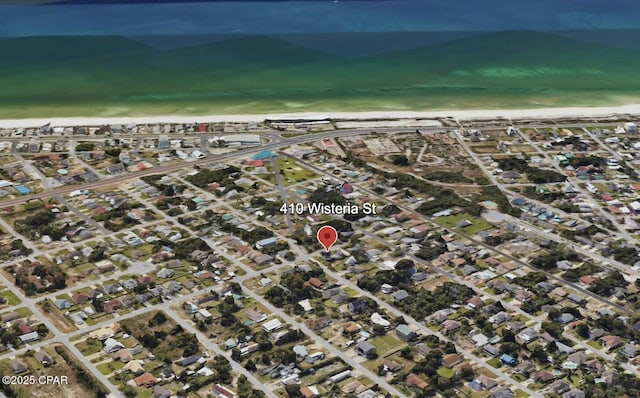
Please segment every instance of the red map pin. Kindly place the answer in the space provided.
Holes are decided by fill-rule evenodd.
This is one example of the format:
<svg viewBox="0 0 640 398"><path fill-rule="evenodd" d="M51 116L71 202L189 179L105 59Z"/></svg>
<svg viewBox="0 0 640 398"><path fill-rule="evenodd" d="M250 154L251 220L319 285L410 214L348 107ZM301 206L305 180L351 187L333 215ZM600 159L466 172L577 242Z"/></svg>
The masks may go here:
<svg viewBox="0 0 640 398"><path fill-rule="evenodd" d="M337 240L338 235L336 229L330 226L323 226L318 230L317 234L317 238L320 243L325 249L327 251L331 250L330 249Z"/></svg>

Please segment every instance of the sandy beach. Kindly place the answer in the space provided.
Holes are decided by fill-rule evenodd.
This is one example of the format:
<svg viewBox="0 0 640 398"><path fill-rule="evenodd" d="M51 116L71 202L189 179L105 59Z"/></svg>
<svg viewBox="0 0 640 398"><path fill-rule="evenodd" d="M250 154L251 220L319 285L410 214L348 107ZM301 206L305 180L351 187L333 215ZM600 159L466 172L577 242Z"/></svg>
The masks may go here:
<svg viewBox="0 0 640 398"><path fill-rule="evenodd" d="M309 119L314 120L328 118L336 120L387 120L410 119L428 119L450 117L462 120L496 118L560 118L571 117L588 119L592 117L606 117L618 115L634 115L640 117L640 103L614 107L576 107L554 108L523 109L487 110L450 110L428 111L396 111L362 112L293 113L277 114L202 115L174 115L127 117L76 117L54 118L10 119L0 119L0 128L38 127L49 123L53 126L94 126L106 124L124 124L189 123L244 122L260 122L266 119Z"/></svg>

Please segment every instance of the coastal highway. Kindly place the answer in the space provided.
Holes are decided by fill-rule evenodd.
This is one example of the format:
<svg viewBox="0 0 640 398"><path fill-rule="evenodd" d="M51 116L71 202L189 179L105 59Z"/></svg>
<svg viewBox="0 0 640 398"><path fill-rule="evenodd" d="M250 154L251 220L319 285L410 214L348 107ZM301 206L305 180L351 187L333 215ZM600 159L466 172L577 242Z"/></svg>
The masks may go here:
<svg viewBox="0 0 640 398"><path fill-rule="evenodd" d="M167 174L188 167L204 165L210 163L221 163L253 154L265 150L272 150L296 144L306 143L329 138L336 138L371 133L371 129L353 129L300 135L295 137L285 138L279 135L268 143L219 155L214 155L188 163L174 163L160 166L133 173L127 173L104 179L95 182L61 187L11 199L0 201L0 208L15 205L36 199L45 199L69 193L76 190L92 189L110 185L116 185L140 177L157 174ZM377 132L389 134L417 131L415 128L386 128L384 129L376 129ZM443 127L421 128L420 131L445 131Z"/></svg>
<svg viewBox="0 0 640 398"><path fill-rule="evenodd" d="M156 167L133 173L127 173L99 180L95 182L55 188L37 193L0 201L0 208L14 205L36 199L46 199L60 195L64 195L76 190L92 189L107 185L115 185L133 179L149 175L160 174L167 174L186 167L203 165L215 162L220 163L243 157L265 150L277 149L291 145L307 143L324 139L345 137L362 134L368 134L374 132L383 134L406 133L418 130L422 132L444 132L450 130L450 127L434 126L415 128L365 128L341 130L335 130L317 133L304 133L291 137L283 137L280 131L273 130L260 132L261 136L269 137L270 142L261 145L219 155L213 155L188 163L173 163ZM139 135L108 136L103 138L150 138L157 134ZM27 137L0 137L0 141L5 140L19 141L27 139ZM588 123L579 126L594 126L608 125L612 123ZM522 128L542 128L549 127L548 125L530 125ZM557 128L576 126L574 123L565 125L556 125ZM86 139L95 139L97 136L87 136ZM182 136L172 135L171 137L178 138ZM188 134L189 138L195 135Z"/></svg>

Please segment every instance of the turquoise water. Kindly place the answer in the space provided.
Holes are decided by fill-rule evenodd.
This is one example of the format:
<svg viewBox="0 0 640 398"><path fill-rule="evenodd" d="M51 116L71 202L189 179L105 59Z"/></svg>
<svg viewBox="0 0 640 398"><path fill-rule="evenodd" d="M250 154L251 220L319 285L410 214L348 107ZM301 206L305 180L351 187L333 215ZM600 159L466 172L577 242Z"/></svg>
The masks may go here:
<svg viewBox="0 0 640 398"><path fill-rule="evenodd" d="M640 85L636 75L640 64L640 33L635 16L640 14L640 2L571 1L571 5L556 1L520 2L493 0L482 2L456 1L387 1L321 1L219 2L168 4L0 6L0 117L108 114L119 115L173 112L184 113L222 113L350 110L421 110L426 109L609 105L637 102Z"/></svg>

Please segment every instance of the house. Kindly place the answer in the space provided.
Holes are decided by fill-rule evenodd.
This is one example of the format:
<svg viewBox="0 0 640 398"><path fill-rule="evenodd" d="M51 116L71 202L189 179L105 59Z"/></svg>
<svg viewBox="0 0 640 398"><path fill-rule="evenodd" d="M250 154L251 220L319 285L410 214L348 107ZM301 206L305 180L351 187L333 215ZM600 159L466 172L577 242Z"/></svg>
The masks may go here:
<svg viewBox="0 0 640 398"><path fill-rule="evenodd" d="M471 340L477 347L481 347L487 344L488 344L489 338L485 335L481 333L471 336Z"/></svg>
<svg viewBox="0 0 640 398"><path fill-rule="evenodd" d="M343 331L346 333L351 334L359 332L361 330L361 326L357 323L353 321L350 321L343 324Z"/></svg>
<svg viewBox="0 0 640 398"><path fill-rule="evenodd" d="M264 239L258 241L255 245L256 249L261 250L261 249L270 247L274 246L277 242L277 238L275 237L272 237Z"/></svg>
<svg viewBox="0 0 640 398"><path fill-rule="evenodd" d="M518 336L522 341L523 343L527 344L537 339L538 338L538 334L534 329L530 328L524 328L518 335Z"/></svg>
<svg viewBox="0 0 640 398"><path fill-rule="evenodd" d="M500 358L500 361L510 366L514 366L517 364L517 360L513 357L507 354L503 354Z"/></svg>
<svg viewBox="0 0 640 398"><path fill-rule="evenodd" d="M491 392L491 398L515 398L515 394L508 388L506 387L502 387Z"/></svg>
<svg viewBox="0 0 640 398"><path fill-rule="evenodd" d="M305 299L298 302L298 304L304 311L305 312L309 312L313 311L313 307L309 299Z"/></svg>
<svg viewBox="0 0 640 398"><path fill-rule="evenodd" d="M109 165L106 169L107 172L112 175L124 173L125 171L125 165L122 163L117 163L115 164Z"/></svg>
<svg viewBox="0 0 640 398"><path fill-rule="evenodd" d="M530 361L524 361L514 368L515 372L519 374L528 375L536 371L537 367Z"/></svg>
<svg viewBox="0 0 640 398"><path fill-rule="evenodd" d="M613 335L608 335L601 338L601 342L603 343L603 346L609 350L612 350L618 347L622 344L622 341L620 337Z"/></svg>
<svg viewBox="0 0 640 398"><path fill-rule="evenodd" d="M459 376L461 375L468 374L472 374L473 372L473 367L469 361L465 361L463 362L458 364L452 369L454 370L454 374Z"/></svg>
<svg viewBox="0 0 640 398"><path fill-rule="evenodd" d="M558 316L555 320L557 322L562 324L566 324L573 321L575 319L574 315L573 315L569 313L562 313L562 314Z"/></svg>
<svg viewBox="0 0 640 398"><path fill-rule="evenodd" d="M496 346L492 344L488 344L483 347L483 351L489 355L493 357L497 357L499 355L500 351Z"/></svg>
<svg viewBox="0 0 640 398"><path fill-rule="evenodd" d="M448 368L452 367L461 361L460 355L453 353L449 354L446 354L442 356L442 365Z"/></svg>
<svg viewBox="0 0 640 398"><path fill-rule="evenodd" d="M631 343L627 343L623 348L621 351L622 354L629 358L633 358L637 356L638 354L638 349L636 345Z"/></svg>
<svg viewBox="0 0 640 398"><path fill-rule="evenodd" d="M578 294L572 293L568 295L567 294L567 299L574 303L578 305L583 305L586 303L586 299Z"/></svg>
<svg viewBox="0 0 640 398"><path fill-rule="evenodd" d="M71 308L74 304L70 301L65 299L58 299L56 300L55 301L55 306L59 309L67 309Z"/></svg>
<svg viewBox="0 0 640 398"><path fill-rule="evenodd" d="M175 275L175 271L172 269L166 268L164 268L158 272L157 275L160 279L161 278L165 279L173 277Z"/></svg>
<svg viewBox="0 0 640 398"><path fill-rule="evenodd" d="M211 389L213 394L217 397L220 398L236 398L237 396L234 392L224 387L219 384L214 384Z"/></svg>
<svg viewBox="0 0 640 398"><path fill-rule="evenodd" d="M495 324L500 324L507 321L511 319L511 316L505 312L501 311L497 313L488 318L488 321Z"/></svg>
<svg viewBox="0 0 640 398"><path fill-rule="evenodd" d="M474 296L467 301L467 306L468 304L469 308L474 309L481 307L484 303L484 302L480 297L476 296Z"/></svg>
<svg viewBox="0 0 640 398"><path fill-rule="evenodd" d="M563 380L556 380L550 385L549 386L549 390L554 394L555 394L559 395L570 390L571 386L567 381Z"/></svg>
<svg viewBox="0 0 640 398"><path fill-rule="evenodd" d="M383 362L383 365L387 371L394 373L400 370L401 370L402 366L398 363L394 361L389 359L385 359Z"/></svg>
<svg viewBox="0 0 640 398"><path fill-rule="evenodd" d="M410 296L406 290L399 290L391 294L391 298L392 298L394 302L399 302L405 299Z"/></svg>
<svg viewBox="0 0 640 398"><path fill-rule="evenodd" d="M180 366L185 367L186 367L191 365L199 361L202 356L199 352L195 354L187 357L185 357L175 362Z"/></svg>
<svg viewBox="0 0 640 398"><path fill-rule="evenodd" d="M368 307L366 301L359 299L348 304L348 310L352 313L361 313L365 311Z"/></svg>
<svg viewBox="0 0 640 398"><path fill-rule="evenodd" d="M588 361L589 358L587 354L583 351L577 351L577 352L570 354L567 358L567 360L573 363L578 366L580 366L584 363Z"/></svg>
<svg viewBox="0 0 640 398"><path fill-rule="evenodd" d="M323 289L325 285L325 283L319 279L315 277L311 277L307 282L317 289Z"/></svg>
<svg viewBox="0 0 640 398"><path fill-rule="evenodd" d="M143 386L149 388L155 385L158 381L152 374L147 372L139 376L134 379L135 384L139 387Z"/></svg>
<svg viewBox="0 0 640 398"><path fill-rule="evenodd" d="M26 323L23 322L18 325L18 327L19 331L23 334L31 333L33 331L31 327Z"/></svg>
<svg viewBox="0 0 640 398"><path fill-rule="evenodd" d="M54 363L53 362L52 358L45 352L41 350L35 353L34 354L34 358L40 362L43 366L49 366Z"/></svg>
<svg viewBox="0 0 640 398"><path fill-rule="evenodd" d="M105 312L108 314L114 313L115 312L123 306L122 302L118 299L114 299L103 303L103 307Z"/></svg>
<svg viewBox="0 0 640 398"><path fill-rule="evenodd" d="M498 385L497 381L491 378L484 375L482 375L470 382L469 385L473 390L478 391L489 390Z"/></svg>
<svg viewBox="0 0 640 398"><path fill-rule="evenodd" d="M144 367L143 369L144 362L141 360L133 360L126 363L126 364L123 368L124 371L127 372L137 375L144 373Z"/></svg>
<svg viewBox="0 0 640 398"><path fill-rule="evenodd" d="M394 291L394 287L391 285L384 283L386 284L382 284L380 289L383 294L388 294Z"/></svg>
<svg viewBox="0 0 640 398"><path fill-rule="evenodd" d="M548 282L546 282L542 281L544 282L540 282L535 286L545 293L549 293L555 289L557 287L553 284Z"/></svg>
<svg viewBox="0 0 640 398"><path fill-rule="evenodd" d="M547 370L541 370L539 371L534 373L532 377L535 383L548 383L555 379L555 377L553 373Z"/></svg>
<svg viewBox="0 0 640 398"><path fill-rule="evenodd" d="M356 346L355 350L357 354L364 357L368 359L373 359L377 357L377 351L375 347L366 341L360 341Z"/></svg>
<svg viewBox="0 0 640 398"><path fill-rule="evenodd" d="M462 325L462 323L456 320L450 319L448 319L443 322L443 327L446 332L458 330Z"/></svg>
<svg viewBox="0 0 640 398"><path fill-rule="evenodd" d="M121 349L124 348L124 345L116 340L112 338L108 338L104 343L104 347L103 350L107 353L112 353L116 352Z"/></svg>
<svg viewBox="0 0 640 398"><path fill-rule="evenodd" d="M584 392L576 388L574 388L566 392L562 395L562 398L585 398L586 396Z"/></svg>
<svg viewBox="0 0 640 398"><path fill-rule="evenodd" d="M429 386L429 384L424 380L417 375L413 373L411 373L407 376L406 380L406 384L408 387L412 387L417 388L421 390L426 390Z"/></svg>
<svg viewBox="0 0 640 398"><path fill-rule="evenodd" d="M130 349L121 349L111 356L115 360L119 360L124 363L126 363L132 360L133 356Z"/></svg>
<svg viewBox="0 0 640 398"><path fill-rule="evenodd" d="M14 312L9 312L0 316L0 321L1 319L2 323L8 323L15 320L20 318L20 316L18 313Z"/></svg>
<svg viewBox="0 0 640 398"><path fill-rule="evenodd" d="M321 396L317 387L313 386L301 386L300 388L300 392L304 398L317 398Z"/></svg>
<svg viewBox="0 0 640 398"><path fill-rule="evenodd" d="M171 392L165 388L159 385L156 385L153 390L153 398L170 398L171 396Z"/></svg>
<svg viewBox="0 0 640 398"><path fill-rule="evenodd" d="M138 283L136 280L132 279L128 279L121 281L120 284L123 288L130 290L134 289L137 287Z"/></svg>
<svg viewBox="0 0 640 398"><path fill-rule="evenodd" d="M22 373L27 371L28 370L27 366L23 363L21 359L16 358L16 359L11 360L9 363L10 366L14 372L15 373Z"/></svg>
<svg viewBox="0 0 640 398"><path fill-rule="evenodd" d="M267 319L267 315L264 313L260 311L253 309L249 309L246 313L246 317L250 320L257 323L261 323Z"/></svg>
<svg viewBox="0 0 640 398"><path fill-rule="evenodd" d="M427 279L427 275L425 273L421 272L417 272L412 275L411 276L411 280L415 283L419 283L426 280Z"/></svg>
<svg viewBox="0 0 640 398"><path fill-rule="evenodd" d="M282 328L282 324L280 320L276 318L264 323L262 326L263 330L268 333L271 333Z"/></svg>
<svg viewBox="0 0 640 398"><path fill-rule="evenodd" d="M411 329L406 325L405 324L401 324L396 327L396 335L402 340L406 342L412 341L416 339L418 337L416 332Z"/></svg>
<svg viewBox="0 0 640 398"><path fill-rule="evenodd" d="M89 294L83 293L77 293L72 296L72 300L74 304L83 304L91 300L91 296Z"/></svg>
<svg viewBox="0 0 640 398"><path fill-rule="evenodd" d="M25 344L38 340L40 337L38 333L36 332L33 332L25 334L19 336L19 338L23 344Z"/></svg>
<svg viewBox="0 0 640 398"><path fill-rule="evenodd" d="M306 326L313 330L319 330L324 328L330 325L332 321L331 317L327 316L322 317L309 320L306 324Z"/></svg>

